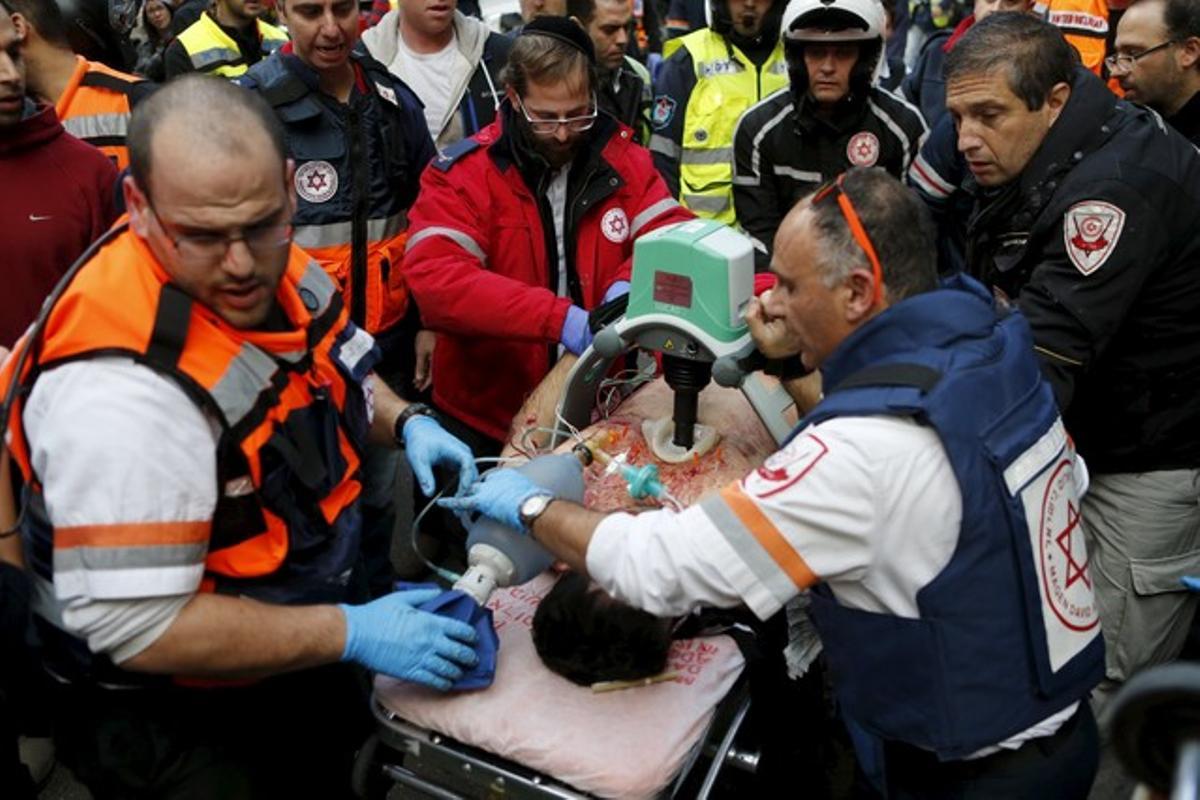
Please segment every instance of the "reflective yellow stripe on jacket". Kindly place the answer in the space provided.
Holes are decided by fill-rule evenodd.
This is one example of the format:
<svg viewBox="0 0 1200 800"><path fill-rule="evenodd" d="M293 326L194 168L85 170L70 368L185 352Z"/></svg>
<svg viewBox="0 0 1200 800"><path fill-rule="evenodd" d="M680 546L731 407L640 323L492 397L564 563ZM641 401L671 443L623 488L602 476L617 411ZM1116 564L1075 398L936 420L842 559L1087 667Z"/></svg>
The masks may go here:
<svg viewBox="0 0 1200 800"><path fill-rule="evenodd" d="M697 80L687 103L680 156L680 202L700 216L731 224L735 221L732 198L732 152L734 132L738 119L749 107L768 95L788 85L787 67L781 42L760 69L738 49L721 36L708 29L702 29L681 38L679 43L691 53Z"/></svg>
<svg viewBox="0 0 1200 800"><path fill-rule="evenodd" d="M178 38L188 55L195 70L205 72L232 79L244 74L249 68L235 41L227 35L206 11L195 23L187 28ZM263 55L269 55L289 40L287 34L281 29L259 20L257 26Z"/></svg>

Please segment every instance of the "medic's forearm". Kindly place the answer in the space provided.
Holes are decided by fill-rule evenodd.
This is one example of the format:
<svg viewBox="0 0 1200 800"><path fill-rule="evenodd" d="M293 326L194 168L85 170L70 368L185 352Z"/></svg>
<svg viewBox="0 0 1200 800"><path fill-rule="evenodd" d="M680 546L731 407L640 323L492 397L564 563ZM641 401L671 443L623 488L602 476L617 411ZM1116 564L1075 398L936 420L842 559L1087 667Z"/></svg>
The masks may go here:
<svg viewBox="0 0 1200 800"><path fill-rule="evenodd" d="M794 401L798 415L802 417L809 413L819 403L823 396L823 383L820 371L814 371L806 375L796 378L783 381L783 386Z"/></svg>
<svg viewBox="0 0 1200 800"><path fill-rule="evenodd" d="M264 603L245 598L203 593L194 596L162 635L147 648L120 666L139 672L233 679L264 676L339 662L345 645L346 628L344 613L334 605L287 606Z"/></svg>
<svg viewBox="0 0 1200 800"><path fill-rule="evenodd" d="M594 533L606 514L590 510L570 501L556 500L549 504L543 513L533 523L532 534L537 542L580 574L587 575L587 550Z"/></svg>
<svg viewBox="0 0 1200 800"><path fill-rule="evenodd" d="M397 417L410 404L401 398L374 372L367 377L371 384L373 399L373 419L367 438L373 443L385 446L396 446L394 435L394 428Z"/></svg>

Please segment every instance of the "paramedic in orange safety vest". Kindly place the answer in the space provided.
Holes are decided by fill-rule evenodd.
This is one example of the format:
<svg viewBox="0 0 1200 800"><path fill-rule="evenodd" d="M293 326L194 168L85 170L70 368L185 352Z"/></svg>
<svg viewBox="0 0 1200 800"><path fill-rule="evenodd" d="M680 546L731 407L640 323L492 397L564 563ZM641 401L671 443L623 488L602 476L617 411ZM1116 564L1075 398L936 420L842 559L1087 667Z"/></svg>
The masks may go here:
<svg viewBox="0 0 1200 800"><path fill-rule="evenodd" d="M155 88L155 84L76 55L69 44L67 23L57 3L52 0L8 0L20 35L22 56L26 62L28 93L52 104L65 130L77 138L100 149L122 170L128 165L126 135L132 107Z"/></svg>
<svg viewBox="0 0 1200 800"><path fill-rule="evenodd" d="M359 546L361 456L366 439L402 446L423 490L433 489L433 466L455 469L465 485L476 477L471 452L417 405L400 400L370 371L379 354L371 335L350 320L332 280L291 238L294 167L285 157L282 128L259 97L218 79L186 76L164 87L137 109L130 126L131 175L124 182L129 224L117 224L52 305L43 327L16 347L0 375L0 392L19 379L22 389L7 425L22 482L22 538L46 666L55 678L57 753L96 796L345 797L353 755L370 726L353 665L443 689L476 662L471 627L415 609L430 592L398 592L355 606L346 583Z"/></svg>

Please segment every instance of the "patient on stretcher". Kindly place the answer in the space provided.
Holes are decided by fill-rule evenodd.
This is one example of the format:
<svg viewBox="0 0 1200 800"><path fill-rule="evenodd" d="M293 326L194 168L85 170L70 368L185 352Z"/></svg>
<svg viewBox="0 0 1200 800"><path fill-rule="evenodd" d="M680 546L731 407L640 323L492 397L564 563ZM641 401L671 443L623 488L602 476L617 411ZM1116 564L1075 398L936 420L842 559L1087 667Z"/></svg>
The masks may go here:
<svg viewBox="0 0 1200 800"><path fill-rule="evenodd" d="M533 618L532 633L535 648L543 663L554 672L579 685L589 685L603 681L633 681L659 674L665 670L672 639L672 620L659 618L615 600L580 574L566 573L541 601Z"/></svg>
<svg viewBox="0 0 1200 800"><path fill-rule="evenodd" d="M643 421L669 418L674 397L661 377L642 386L604 418L580 432L584 439L595 442L611 456L623 454L631 465L657 464L661 482L682 505L692 504L706 494L746 475L776 449L776 445L741 392L712 385L701 392L697 418L718 431L719 439L710 450L674 464L657 459L645 439ZM539 655L548 668L580 685L616 680L636 680L658 674L664 669L674 621L660 619L615 600L581 576L568 574L542 601L533 622L533 639ZM652 502L633 500L623 479L596 462L585 471L585 506L602 511L636 511L656 507ZM572 449L574 440L558 447L559 452Z"/></svg>

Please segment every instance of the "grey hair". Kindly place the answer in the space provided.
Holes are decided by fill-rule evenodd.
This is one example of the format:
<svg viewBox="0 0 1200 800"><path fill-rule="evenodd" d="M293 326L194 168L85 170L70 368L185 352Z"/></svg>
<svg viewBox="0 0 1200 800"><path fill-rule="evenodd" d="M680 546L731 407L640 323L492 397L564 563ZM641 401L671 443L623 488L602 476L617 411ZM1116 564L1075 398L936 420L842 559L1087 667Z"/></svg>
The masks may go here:
<svg viewBox="0 0 1200 800"><path fill-rule="evenodd" d="M845 174L841 190L851 202L879 259L885 288L890 301L895 302L937 287L935 226L924 204L896 179L880 168L853 168ZM844 282L855 269L871 270L870 259L855 237L836 199L832 196L814 205L810 194L807 201L820 242L817 265L826 286L832 288Z"/></svg>

